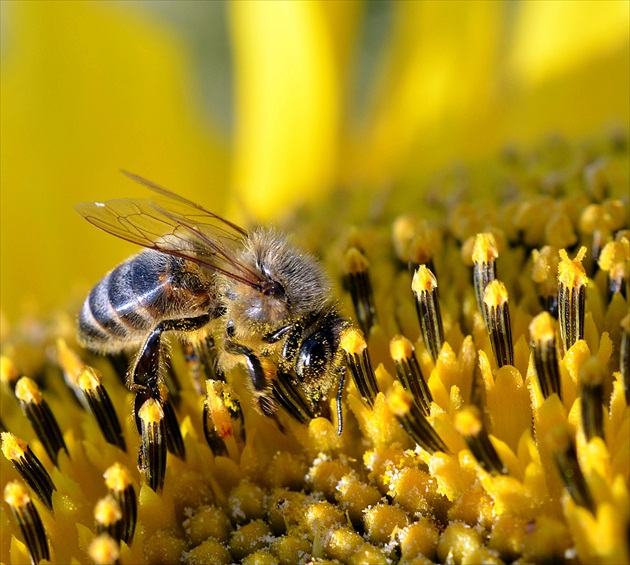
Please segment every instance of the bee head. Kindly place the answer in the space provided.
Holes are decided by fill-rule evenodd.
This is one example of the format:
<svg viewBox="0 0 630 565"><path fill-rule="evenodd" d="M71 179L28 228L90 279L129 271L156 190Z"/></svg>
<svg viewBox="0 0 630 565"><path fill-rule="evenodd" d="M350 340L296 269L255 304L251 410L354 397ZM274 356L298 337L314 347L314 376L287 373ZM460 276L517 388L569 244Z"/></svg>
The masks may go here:
<svg viewBox="0 0 630 565"><path fill-rule="evenodd" d="M266 324L272 329L284 324L290 320L310 314L326 307L330 304L330 284L316 260L296 245L289 237L272 229L259 229L250 233L240 260L251 270L257 272L260 282L256 288L247 288L236 281L226 281L229 288L225 294L229 301L229 314L237 324L244 323Z"/></svg>
<svg viewBox="0 0 630 565"><path fill-rule="evenodd" d="M263 295L273 297L280 299L285 295L284 287L279 282L271 280L266 280L260 285Z"/></svg>

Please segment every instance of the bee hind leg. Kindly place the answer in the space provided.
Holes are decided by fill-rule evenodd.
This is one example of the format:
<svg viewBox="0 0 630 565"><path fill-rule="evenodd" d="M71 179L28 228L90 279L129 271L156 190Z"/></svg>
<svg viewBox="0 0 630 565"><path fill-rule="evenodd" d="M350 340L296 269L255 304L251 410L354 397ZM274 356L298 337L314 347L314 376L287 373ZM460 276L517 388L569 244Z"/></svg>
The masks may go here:
<svg viewBox="0 0 630 565"><path fill-rule="evenodd" d="M195 318L167 320L162 321L154 328L145 341L136 358L127 380L127 387L136 394L134 404L134 409L136 424L139 434L142 435L142 424L139 416L140 410L147 400L152 399L159 403L164 413L166 434L166 440L168 451L185 460L185 447L173 405L165 387L161 386L162 350L161 336L164 331L194 331L206 325L211 319L209 313Z"/></svg>

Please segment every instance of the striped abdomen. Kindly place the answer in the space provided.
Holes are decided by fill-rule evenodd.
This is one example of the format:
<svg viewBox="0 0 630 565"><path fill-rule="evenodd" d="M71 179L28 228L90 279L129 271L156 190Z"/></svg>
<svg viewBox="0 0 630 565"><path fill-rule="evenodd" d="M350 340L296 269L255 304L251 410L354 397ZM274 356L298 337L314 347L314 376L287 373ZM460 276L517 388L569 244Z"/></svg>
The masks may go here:
<svg viewBox="0 0 630 565"><path fill-rule="evenodd" d="M125 347L140 345L150 331L162 320L193 317L208 312L211 308L213 281L211 276L192 263L157 251L147 250L132 257L107 274L92 290L83 305L79 318L79 341L87 348L104 353L117 352Z"/></svg>

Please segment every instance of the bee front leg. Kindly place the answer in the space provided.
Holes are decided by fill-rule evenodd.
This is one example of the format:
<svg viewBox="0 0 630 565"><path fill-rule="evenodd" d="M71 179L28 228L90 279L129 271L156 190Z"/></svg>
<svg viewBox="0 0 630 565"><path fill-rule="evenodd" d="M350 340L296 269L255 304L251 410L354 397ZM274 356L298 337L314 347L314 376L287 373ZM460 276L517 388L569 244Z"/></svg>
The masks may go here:
<svg viewBox="0 0 630 565"><path fill-rule="evenodd" d="M245 357L245 364L254 389L254 393L259 408L262 414L273 419L276 423L281 431L286 430L279 421L276 414L277 410L277 406L270 394L268 383L261 362L253 351L249 347L230 340L225 342L225 348L226 352L236 355L241 355Z"/></svg>

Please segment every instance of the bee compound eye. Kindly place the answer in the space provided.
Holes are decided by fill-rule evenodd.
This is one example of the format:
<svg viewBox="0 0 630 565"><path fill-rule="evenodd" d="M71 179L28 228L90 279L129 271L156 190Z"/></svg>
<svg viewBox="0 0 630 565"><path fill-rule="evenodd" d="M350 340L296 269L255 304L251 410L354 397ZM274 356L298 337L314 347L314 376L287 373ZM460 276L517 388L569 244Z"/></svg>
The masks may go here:
<svg viewBox="0 0 630 565"><path fill-rule="evenodd" d="M296 371L299 378L303 381L313 381L322 375L330 361L331 353L331 347L329 341L322 332L316 332L301 343L296 365Z"/></svg>

